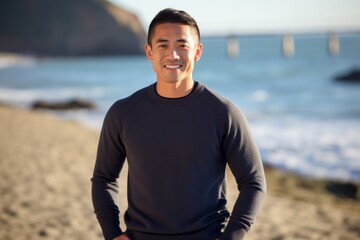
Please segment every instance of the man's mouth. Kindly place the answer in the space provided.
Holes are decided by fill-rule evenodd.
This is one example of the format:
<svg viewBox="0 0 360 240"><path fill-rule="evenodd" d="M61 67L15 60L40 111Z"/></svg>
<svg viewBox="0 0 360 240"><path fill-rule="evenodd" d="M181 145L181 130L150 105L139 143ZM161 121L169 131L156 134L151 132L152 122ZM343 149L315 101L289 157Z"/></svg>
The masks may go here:
<svg viewBox="0 0 360 240"><path fill-rule="evenodd" d="M181 68L182 65L178 64L167 64L169 65L164 65L165 68L172 69L177 69Z"/></svg>

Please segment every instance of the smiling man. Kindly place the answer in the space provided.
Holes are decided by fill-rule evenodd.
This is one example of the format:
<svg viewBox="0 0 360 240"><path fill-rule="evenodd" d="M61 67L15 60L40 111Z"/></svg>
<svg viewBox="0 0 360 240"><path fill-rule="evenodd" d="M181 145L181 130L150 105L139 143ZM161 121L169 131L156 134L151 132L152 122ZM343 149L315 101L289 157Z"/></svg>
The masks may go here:
<svg viewBox="0 0 360 240"><path fill-rule="evenodd" d="M138 91L132 95L113 104L106 115L101 133L92 182L92 197L96 214L106 240L228 240L242 240L254 221L266 191L264 171L258 149L251 135L245 117L235 105L193 78L194 63L200 59L202 51L200 40L200 32L195 20L185 12L172 9L164 9L158 13L149 26L148 41L145 47L146 55L151 62L157 78L155 83ZM119 226L118 187L117 180L126 158L128 165L128 207L124 218L127 229L122 231ZM232 213L227 212L226 203L225 171L227 163L236 179L239 194Z"/></svg>

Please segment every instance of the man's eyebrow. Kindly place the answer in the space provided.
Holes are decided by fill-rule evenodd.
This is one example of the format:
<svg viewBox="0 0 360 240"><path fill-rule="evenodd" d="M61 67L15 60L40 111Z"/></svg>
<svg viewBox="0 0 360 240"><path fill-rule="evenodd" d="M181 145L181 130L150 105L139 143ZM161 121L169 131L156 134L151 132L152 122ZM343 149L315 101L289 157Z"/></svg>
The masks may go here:
<svg viewBox="0 0 360 240"><path fill-rule="evenodd" d="M175 42L187 43L189 42L185 39L179 39Z"/></svg>
<svg viewBox="0 0 360 240"><path fill-rule="evenodd" d="M156 42L157 43L162 43L169 42L169 40L163 38L159 38ZM179 39L175 42L187 43L189 42L185 39Z"/></svg>
<svg viewBox="0 0 360 240"><path fill-rule="evenodd" d="M156 42L156 43L160 43L169 42L169 40L163 38L159 38Z"/></svg>

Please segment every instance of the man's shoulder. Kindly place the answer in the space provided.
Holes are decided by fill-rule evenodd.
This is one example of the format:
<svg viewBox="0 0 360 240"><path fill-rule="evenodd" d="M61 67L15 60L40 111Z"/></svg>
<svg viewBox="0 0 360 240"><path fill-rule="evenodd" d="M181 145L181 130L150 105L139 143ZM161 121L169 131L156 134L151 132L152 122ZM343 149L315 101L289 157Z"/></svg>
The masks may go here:
<svg viewBox="0 0 360 240"><path fill-rule="evenodd" d="M148 99L148 88L152 85L148 86L138 90L129 96L126 97L118 100L113 103L110 107L108 111L108 114L113 115L117 115L121 114L123 115L129 113L133 109L135 109L146 104L144 104Z"/></svg>
<svg viewBox="0 0 360 240"><path fill-rule="evenodd" d="M152 86L150 85L136 91L130 95L124 98L118 100L112 105L115 107L125 107L129 105L138 104L142 102L142 101L146 101L148 96L148 88Z"/></svg>
<svg viewBox="0 0 360 240"><path fill-rule="evenodd" d="M225 119L227 123L231 123L230 122L238 124L242 124L242 123L247 121L245 116L239 106L229 99L220 94L213 90L206 87L204 89L204 93L205 101L208 105L208 107L213 113L216 119Z"/></svg>
<svg viewBox="0 0 360 240"><path fill-rule="evenodd" d="M204 86L204 93L203 95L206 101L214 107L219 108L226 111L230 111L228 110L234 108L238 109L238 107L230 100L216 91L206 86Z"/></svg>

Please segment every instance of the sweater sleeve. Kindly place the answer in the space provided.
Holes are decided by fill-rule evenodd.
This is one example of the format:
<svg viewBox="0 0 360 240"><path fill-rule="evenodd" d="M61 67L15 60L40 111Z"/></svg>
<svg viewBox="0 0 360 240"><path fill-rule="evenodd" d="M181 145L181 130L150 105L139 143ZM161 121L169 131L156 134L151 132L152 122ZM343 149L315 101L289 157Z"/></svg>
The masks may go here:
<svg viewBox="0 0 360 240"><path fill-rule="evenodd" d="M225 134L223 138L222 147L226 160L236 180L239 193L229 220L224 232L220 238L222 240L239 240L243 239L253 223L259 210L266 193L266 183L264 171L259 151L251 134L245 117L236 106L230 104L230 111L229 111Z"/></svg>
<svg viewBox="0 0 360 240"><path fill-rule="evenodd" d="M116 111L114 106L111 107L105 117L99 140L97 155L92 180L92 199L95 213L101 227L105 240L111 240L123 233L120 228L118 199L118 188L119 188L117 180L124 163L126 155L124 147L120 139L119 128Z"/></svg>

